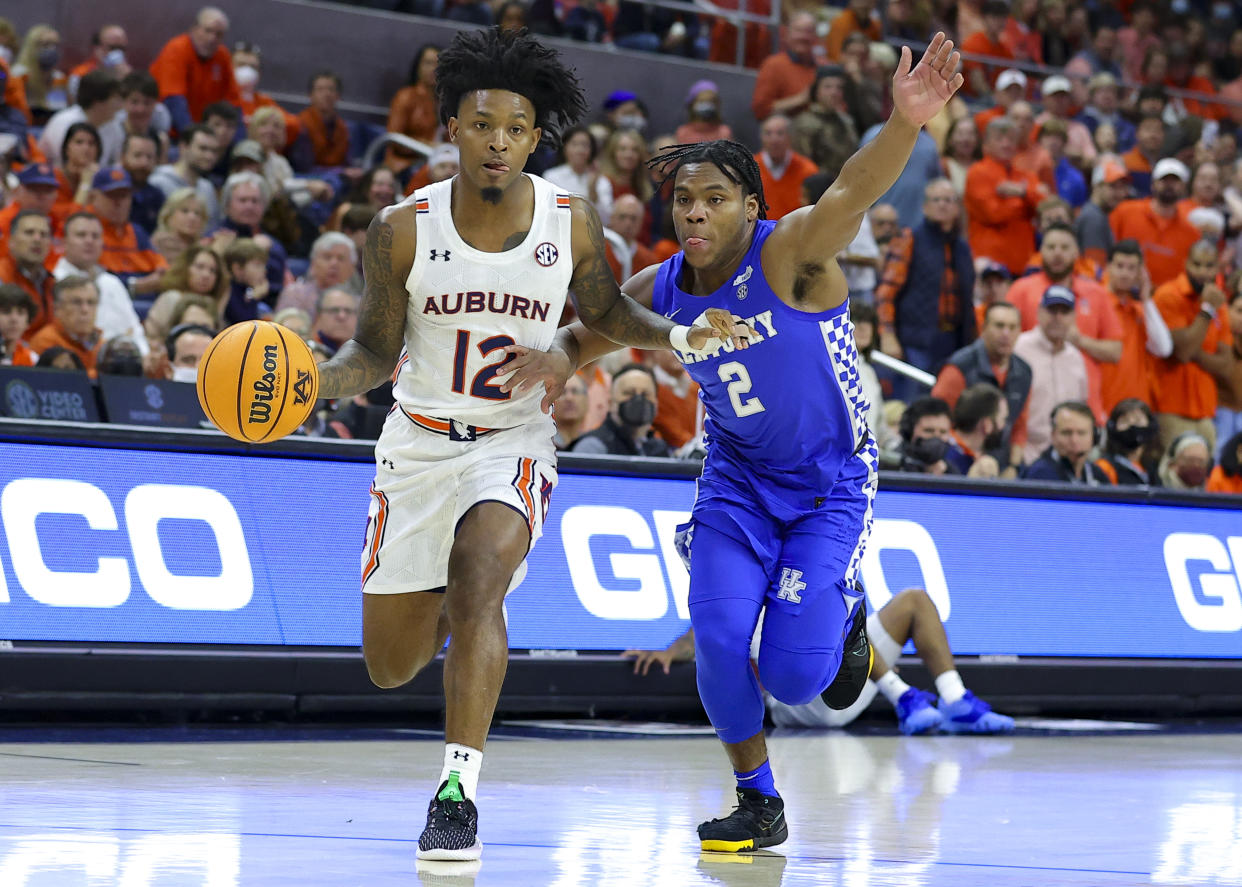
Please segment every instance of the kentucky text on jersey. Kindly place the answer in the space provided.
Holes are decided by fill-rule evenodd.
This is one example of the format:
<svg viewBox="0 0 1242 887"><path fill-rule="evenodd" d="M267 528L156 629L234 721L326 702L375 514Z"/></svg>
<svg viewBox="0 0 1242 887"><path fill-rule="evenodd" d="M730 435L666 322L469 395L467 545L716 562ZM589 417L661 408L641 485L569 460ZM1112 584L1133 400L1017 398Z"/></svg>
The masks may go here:
<svg viewBox="0 0 1242 887"><path fill-rule="evenodd" d="M550 306L548 302L530 299L503 292L499 306L496 292L468 291L441 295L438 300L434 297L426 297L423 314L450 315L460 313L482 313L487 312L534 320L548 320Z"/></svg>
<svg viewBox="0 0 1242 887"><path fill-rule="evenodd" d="M773 323L772 311L764 311L743 319L752 332L748 338L749 345L753 346L777 336L778 332ZM705 361L717 358L723 354L731 353L736 349L732 340L725 340L712 351L703 353L674 351L683 364Z"/></svg>

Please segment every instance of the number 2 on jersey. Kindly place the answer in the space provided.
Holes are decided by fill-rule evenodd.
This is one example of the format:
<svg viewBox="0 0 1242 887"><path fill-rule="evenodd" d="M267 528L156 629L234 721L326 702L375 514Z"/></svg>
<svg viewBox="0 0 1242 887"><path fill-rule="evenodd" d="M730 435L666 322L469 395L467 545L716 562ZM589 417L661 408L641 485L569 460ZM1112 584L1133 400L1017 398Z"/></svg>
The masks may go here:
<svg viewBox="0 0 1242 887"><path fill-rule="evenodd" d="M736 361L732 361L719 365L718 374L722 382L726 383L728 394L736 416L740 418L764 411L765 407L757 396L749 398L743 398L751 390L752 384L746 365Z"/></svg>
<svg viewBox="0 0 1242 887"><path fill-rule="evenodd" d="M502 401L510 398L511 392L502 392L494 378L501 368L514 359L516 355L508 354L503 359L485 365L476 372L471 383L469 395L487 400ZM460 394L465 393L465 381L471 333L466 330L458 330L453 365L452 391ZM477 344L477 349L484 358L493 352L501 350L515 343L509 336L498 335L487 338Z"/></svg>

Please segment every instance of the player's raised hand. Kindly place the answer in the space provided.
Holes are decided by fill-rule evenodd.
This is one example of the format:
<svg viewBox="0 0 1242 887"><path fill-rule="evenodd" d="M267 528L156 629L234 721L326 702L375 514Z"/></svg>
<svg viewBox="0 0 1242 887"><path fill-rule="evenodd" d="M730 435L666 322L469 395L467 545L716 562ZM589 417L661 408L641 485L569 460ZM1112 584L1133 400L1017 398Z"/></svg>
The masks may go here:
<svg viewBox="0 0 1242 887"><path fill-rule="evenodd" d="M899 63L893 79L893 101L896 110L913 124L920 127L939 112L965 81L959 70L960 54L954 50L954 43L947 39L944 32L938 32L932 40L918 65L911 69L912 55L909 46L903 46Z"/></svg>
<svg viewBox="0 0 1242 887"><path fill-rule="evenodd" d="M546 352L514 344L504 350L511 356L496 375L502 382L500 390L507 393L513 391L522 393L542 383L545 389L545 395L541 403L542 412L549 413L556 399L563 393L565 385L572 373L572 368L568 357L564 352L557 350Z"/></svg>
<svg viewBox="0 0 1242 887"><path fill-rule="evenodd" d="M702 317L709 325L704 326L696 323L688 334L689 345L697 350L707 349L713 339L723 341L732 340L734 347L739 350L748 347L753 330L740 318L723 309L708 308Z"/></svg>

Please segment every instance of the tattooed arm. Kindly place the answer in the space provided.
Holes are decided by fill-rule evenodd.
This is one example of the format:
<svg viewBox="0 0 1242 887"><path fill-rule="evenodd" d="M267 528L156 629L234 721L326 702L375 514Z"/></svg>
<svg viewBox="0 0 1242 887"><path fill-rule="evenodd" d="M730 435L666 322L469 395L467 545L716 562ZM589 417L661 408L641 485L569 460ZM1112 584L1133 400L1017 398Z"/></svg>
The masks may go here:
<svg viewBox="0 0 1242 887"><path fill-rule="evenodd" d="M622 293L607 262L602 224L594 207L584 199L572 197L572 246L574 269L570 287L582 324L589 330L618 344L648 349L664 349L669 347L669 335L675 325L672 321L641 306L631 298Z"/></svg>
<svg viewBox="0 0 1242 887"><path fill-rule="evenodd" d="M415 231L413 204L390 207L380 211L369 227L364 252L365 293L362 299L356 333L331 359L319 365L319 396L326 398L349 397L369 391L391 376L403 346L408 298L406 283L415 256Z"/></svg>

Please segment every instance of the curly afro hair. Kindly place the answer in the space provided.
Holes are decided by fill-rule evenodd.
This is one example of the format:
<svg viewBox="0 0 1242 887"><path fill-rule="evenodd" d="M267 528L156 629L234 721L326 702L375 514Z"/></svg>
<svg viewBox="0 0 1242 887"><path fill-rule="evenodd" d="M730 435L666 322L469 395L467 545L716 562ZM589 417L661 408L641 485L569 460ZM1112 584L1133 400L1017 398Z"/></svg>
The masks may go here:
<svg viewBox="0 0 1242 887"><path fill-rule="evenodd" d="M572 125L587 112L588 106L580 83L575 73L564 65L555 50L543 45L525 30L505 32L494 28L458 32L449 45L440 53L436 74L436 89L441 121L445 124L456 115L464 96L477 90L500 89L517 93L530 101L536 112L536 126L542 129L544 138L553 148L558 146L562 129Z"/></svg>

